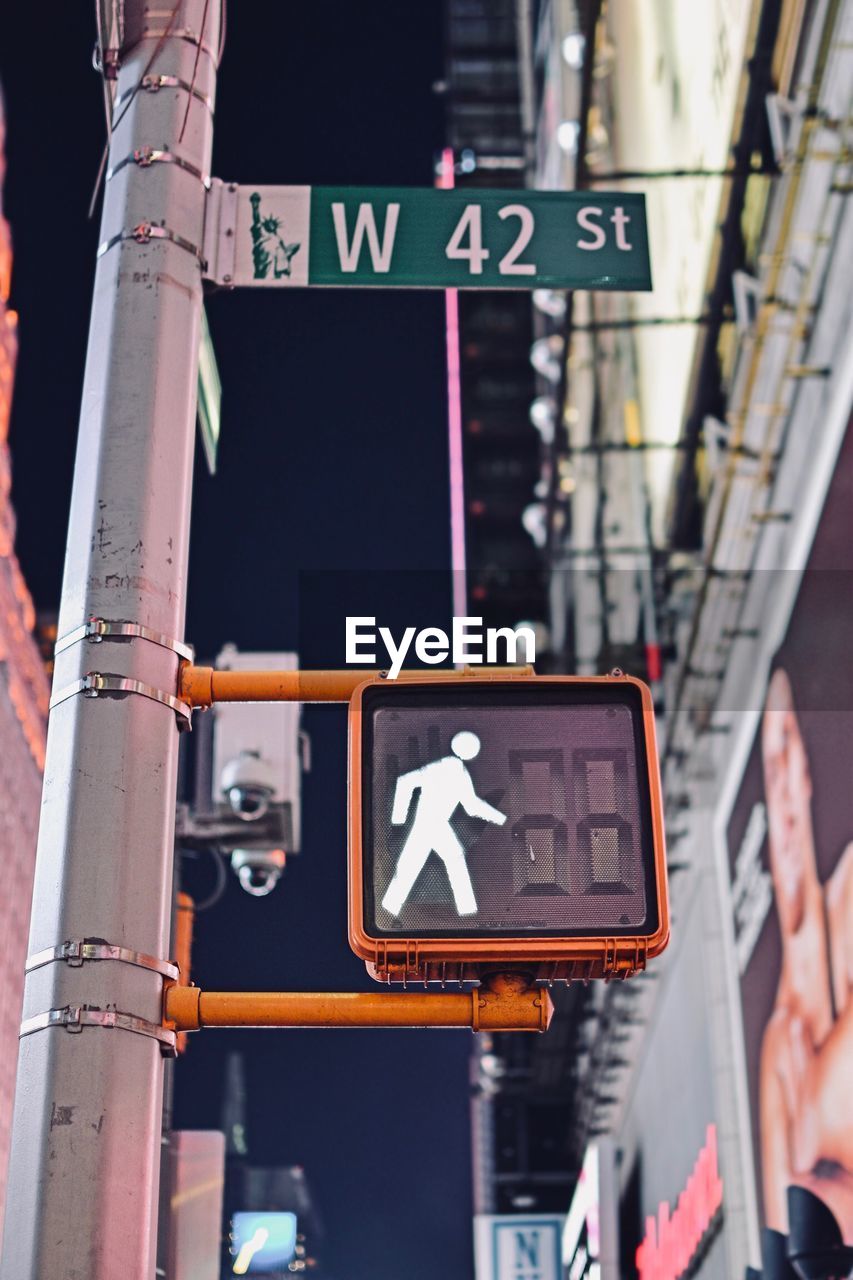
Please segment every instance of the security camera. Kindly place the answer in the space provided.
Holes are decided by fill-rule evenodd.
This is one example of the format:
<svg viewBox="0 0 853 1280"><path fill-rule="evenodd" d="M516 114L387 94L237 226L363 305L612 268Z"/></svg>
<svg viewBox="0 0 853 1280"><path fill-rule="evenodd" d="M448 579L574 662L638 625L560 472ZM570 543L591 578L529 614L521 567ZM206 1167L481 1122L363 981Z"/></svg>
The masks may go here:
<svg viewBox="0 0 853 1280"><path fill-rule="evenodd" d="M237 817L246 822L256 821L266 814L275 791L276 779L272 768L257 751L243 750L223 767L220 777L220 790L227 798L232 810Z"/></svg>
<svg viewBox="0 0 853 1280"><path fill-rule="evenodd" d="M231 865L238 877L241 887L252 896L266 896L274 889L284 870L286 859L285 851L280 849L256 850L234 849L231 855Z"/></svg>

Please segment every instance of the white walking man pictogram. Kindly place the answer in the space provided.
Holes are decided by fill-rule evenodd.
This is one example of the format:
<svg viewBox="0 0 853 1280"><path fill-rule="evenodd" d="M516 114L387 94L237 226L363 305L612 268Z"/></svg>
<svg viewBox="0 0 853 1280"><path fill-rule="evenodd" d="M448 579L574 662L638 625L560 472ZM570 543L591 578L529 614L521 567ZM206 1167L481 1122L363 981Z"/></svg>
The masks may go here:
<svg viewBox="0 0 853 1280"><path fill-rule="evenodd" d="M383 908L395 917L399 914L431 852L435 852L444 862L459 916L477 913L477 905L462 846L449 822L459 804L471 816L502 826L508 818L505 814L477 796L472 779L463 761L474 759L480 750L480 739L472 732L464 730L455 734L451 742L452 754L400 776L396 785L391 818L392 824L401 825L406 821L415 790L420 791L413 825L399 857L395 873L382 901Z"/></svg>

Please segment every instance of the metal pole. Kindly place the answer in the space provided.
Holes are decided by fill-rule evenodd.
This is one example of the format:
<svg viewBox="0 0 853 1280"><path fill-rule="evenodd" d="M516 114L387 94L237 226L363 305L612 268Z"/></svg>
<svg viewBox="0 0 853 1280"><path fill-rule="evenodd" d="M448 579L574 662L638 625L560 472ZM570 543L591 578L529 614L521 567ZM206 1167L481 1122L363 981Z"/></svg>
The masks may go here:
<svg viewBox="0 0 853 1280"><path fill-rule="evenodd" d="M181 0L174 6L124 0L125 31L110 145L70 519L30 935L30 954L19 1061L0 1278L9 1280L153 1280L164 1072L160 1041L144 1031L160 1027L163 977L145 959L168 960L171 907L178 730L175 711L149 694L176 690L179 655L169 645L183 637L202 282L200 259L220 24L220 0ZM149 629L166 640L109 635L96 645L78 634L90 616ZM55 948L86 939L102 955L108 947L139 953L134 962L112 949L110 959L51 959ZM124 692L114 682L87 693L79 683L93 669L136 684Z"/></svg>

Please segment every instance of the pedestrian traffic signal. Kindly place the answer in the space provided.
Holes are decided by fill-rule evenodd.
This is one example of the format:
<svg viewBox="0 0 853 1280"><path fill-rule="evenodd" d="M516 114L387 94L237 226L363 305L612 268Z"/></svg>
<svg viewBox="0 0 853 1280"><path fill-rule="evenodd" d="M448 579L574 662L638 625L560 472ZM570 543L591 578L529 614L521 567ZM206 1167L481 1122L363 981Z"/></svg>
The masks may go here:
<svg viewBox="0 0 853 1280"><path fill-rule="evenodd" d="M665 947L669 935L661 801L651 696L646 686L632 678L447 676L370 679L355 691L350 709L350 943L381 979L476 977L477 966L520 963L541 978L588 977L632 973Z"/></svg>

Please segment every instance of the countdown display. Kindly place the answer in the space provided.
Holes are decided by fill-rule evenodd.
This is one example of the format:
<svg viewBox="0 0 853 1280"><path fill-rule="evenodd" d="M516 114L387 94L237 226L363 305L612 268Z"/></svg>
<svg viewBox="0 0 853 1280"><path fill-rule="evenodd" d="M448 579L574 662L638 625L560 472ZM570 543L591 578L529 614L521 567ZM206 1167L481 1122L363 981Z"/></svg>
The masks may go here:
<svg viewBox="0 0 853 1280"><path fill-rule="evenodd" d="M666 940L665 866L651 700L645 685L625 677L590 679L531 677L496 683L479 677L371 682L358 690L351 710L351 943L366 960L399 942L418 943L421 955L461 957L467 943L476 944L470 956L511 956L532 942L531 956L582 954L568 942L642 938L648 948L661 950Z"/></svg>

